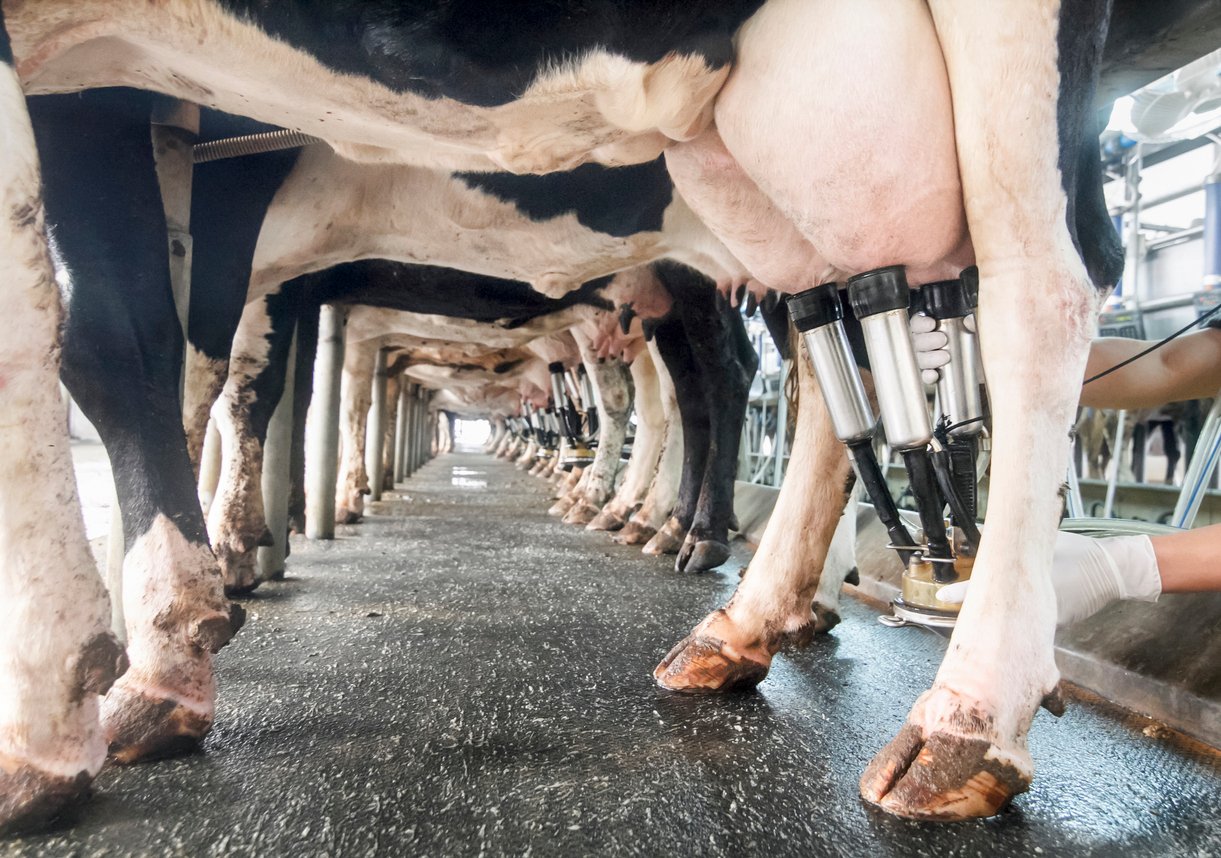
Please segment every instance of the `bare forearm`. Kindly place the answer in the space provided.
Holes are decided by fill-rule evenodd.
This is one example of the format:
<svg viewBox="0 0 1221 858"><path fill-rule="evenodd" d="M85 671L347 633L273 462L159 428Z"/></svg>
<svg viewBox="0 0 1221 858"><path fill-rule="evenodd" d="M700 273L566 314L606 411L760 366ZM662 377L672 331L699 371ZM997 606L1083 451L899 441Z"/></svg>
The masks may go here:
<svg viewBox="0 0 1221 858"><path fill-rule="evenodd" d="M1221 558L1216 550L1221 543L1221 523L1184 532L1150 537L1156 557L1163 593L1221 591Z"/></svg>
<svg viewBox="0 0 1221 858"><path fill-rule="evenodd" d="M1221 387L1221 330L1206 329L1185 335L1125 367L1083 387L1081 401L1082 406L1130 409L1156 407L1170 402L1214 396ZM1092 343L1085 375L1087 379L1139 353L1153 344L1152 342L1117 338L1099 338Z"/></svg>

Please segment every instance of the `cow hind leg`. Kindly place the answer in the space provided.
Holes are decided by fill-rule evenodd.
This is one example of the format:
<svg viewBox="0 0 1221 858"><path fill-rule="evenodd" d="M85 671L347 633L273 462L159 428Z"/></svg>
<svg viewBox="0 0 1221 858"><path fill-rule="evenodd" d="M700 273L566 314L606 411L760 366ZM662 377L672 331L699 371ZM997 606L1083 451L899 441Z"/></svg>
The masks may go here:
<svg viewBox="0 0 1221 858"><path fill-rule="evenodd" d="M729 558L728 532L733 522L734 485L738 468L738 455L750 386L759 361L746 333L740 314L726 302L712 301L711 311L684 320L691 348L701 370L701 378L710 418L710 446L693 522L676 560L676 570L698 572L714 569ZM691 310L698 305L688 301L683 307Z"/></svg>
<svg viewBox="0 0 1221 858"><path fill-rule="evenodd" d="M1052 654L1057 609L1049 575L1061 502L1060 489L1069 457L1069 433L1097 305L1086 268L1074 245L1078 232L1073 209L1078 146L1088 143L1092 76L1105 28L1105 3L1047 0L980 4L967 0L934 0L930 3L951 80L958 150L969 224L981 274L979 324L984 363L992 395L994 439L987 527L973 571L973 583L932 688L917 700L898 736L872 760L860 782L862 797L892 813L916 819L951 820L992 815L1029 784L1033 771L1026 734L1041 700L1053 705L1059 675ZM995 92L1013 93L1010 103L998 105Z"/></svg>
<svg viewBox="0 0 1221 858"><path fill-rule="evenodd" d="M838 594L849 568L827 565L828 550L843 510L850 466L843 446L835 436L829 415L802 354L798 360L800 395L792 458L775 507L759 547L729 604L706 617L656 668L654 678L667 689L693 693L723 692L754 686L766 676L773 656L784 649L806 644L816 632L829 630L838 620Z"/></svg>
<svg viewBox="0 0 1221 858"><path fill-rule="evenodd" d="M683 435L681 477L672 513L643 548L644 553L655 555L675 554L681 549L694 517L709 453L710 421L707 402L700 377L700 371L686 334L682 318L675 314L657 326L655 336L660 354L675 389Z"/></svg>

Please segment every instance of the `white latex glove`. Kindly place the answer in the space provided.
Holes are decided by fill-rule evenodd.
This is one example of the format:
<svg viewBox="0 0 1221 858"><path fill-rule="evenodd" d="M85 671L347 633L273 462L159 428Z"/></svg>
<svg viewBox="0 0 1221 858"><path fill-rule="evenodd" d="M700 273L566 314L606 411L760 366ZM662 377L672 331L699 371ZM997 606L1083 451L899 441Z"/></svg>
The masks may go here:
<svg viewBox="0 0 1221 858"><path fill-rule="evenodd" d="M1060 530L1057 534L1053 563L1052 581L1057 601L1057 626L1066 626L1093 615L1114 601L1124 599L1155 602L1161 594L1161 578L1151 541L1144 535L1115 537L1096 539ZM945 586L937 591L937 598L948 603L960 604L965 598L970 584L970 580Z"/></svg>
<svg viewBox="0 0 1221 858"><path fill-rule="evenodd" d="M928 385L935 385L940 377L939 369L950 361L950 356L947 348L948 342L946 335L936 329L937 322L928 315L921 313L910 316L909 325L918 364L920 368L923 382ZM974 313L964 317L964 327L973 334L976 330Z"/></svg>
<svg viewBox="0 0 1221 858"><path fill-rule="evenodd" d="M910 316L909 325L917 361L923 382L928 385L936 384L940 375L938 369L949 362L950 356L947 348L948 340L945 334L936 329L936 321L929 316L921 313Z"/></svg>

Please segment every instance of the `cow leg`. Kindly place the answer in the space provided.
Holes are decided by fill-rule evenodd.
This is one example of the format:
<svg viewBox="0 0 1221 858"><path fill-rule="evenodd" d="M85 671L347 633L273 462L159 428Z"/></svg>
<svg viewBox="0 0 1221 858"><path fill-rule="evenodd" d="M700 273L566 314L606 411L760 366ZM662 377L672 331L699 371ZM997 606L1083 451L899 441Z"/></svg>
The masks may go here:
<svg viewBox="0 0 1221 858"><path fill-rule="evenodd" d="M599 441L594 460L587 470L588 476L583 493L564 517L565 523L586 525L596 517L601 508L612 496L616 477L619 470L633 399L632 379L627 367L618 357L598 361L587 339L579 330L574 330L574 335L594 388L599 420Z"/></svg>
<svg viewBox="0 0 1221 858"><path fill-rule="evenodd" d="M1174 480L1174 475L1181 457L1181 451L1178 443L1177 428L1182 419L1177 417L1173 420L1161 421L1159 425L1163 440L1163 446L1167 460L1164 484L1173 486Z"/></svg>
<svg viewBox="0 0 1221 858"><path fill-rule="evenodd" d="M656 471L665 428L664 414L662 410L658 380L651 356L647 350L641 352L632 363L630 367L635 395L634 402L637 419L636 432L631 455L622 484L615 496L589 524L586 529L606 531L622 529L630 515L643 503L652 477Z"/></svg>
<svg viewBox="0 0 1221 858"><path fill-rule="evenodd" d="M7 418L0 448L0 586L5 594L0 603L0 833L40 824L85 793L104 760L106 747L98 722L98 699L125 669L123 650L110 631L110 604L86 543L58 383L61 306L45 236L37 154L23 94L12 66L12 57L0 9L0 242L0 282L9 334L0 341L0 406Z"/></svg>
<svg viewBox="0 0 1221 858"><path fill-rule="evenodd" d="M97 428L109 455L124 526L123 600L131 668L103 702L102 719L112 756L124 762L163 755L197 743L212 727L215 696L212 655L231 638L236 621L222 591L215 557L209 547L183 435L178 391L183 343L169 281L166 233L149 132L150 97L118 90L34 99L30 106L46 176L44 191L49 220L55 224L59 252L73 281L64 338L62 377L72 395Z"/></svg>
<svg viewBox="0 0 1221 858"><path fill-rule="evenodd" d="M270 420L283 392L293 329L297 318L296 284L291 282L247 303L234 341L228 377L221 398L213 405L212 416L222 441L222 463L217 495L208 513L208 530L222 571L226 590L234 594L252 591L259 583L255 566L255 548L271 544L273 538L266 524L262 493L263 446Z"/></svg>
<svg viewBox="0 0 1221 858"><path fill-rule="evenodd" d="M1029 785L1033 768L1025 737L1041 700L1052 706L1059 676L1052 652L1057 608L1050 578L1053 544L1062 503L1060 489L1069 459L1069 434L1097 306L1086 267L1074 247L1083 211L1074 193L1077 181L1093 181L1099 158L1086 121L1091 112L1092 76L1105 27L1105 3L1010 0L982 4L969 0L930 0L951 83L956 136L968 221L981 275L978 323L992 406L994 436L987 524L972 576L972 585L932 689L919 697L898 736L872 760L861 781L862 797L893 813L912 818L947 820L991 815ZM1008 103L997 102L997 92L1015 93Z"/></svg>
<svg viewBox="0 0 1221 858"><path fill-rule="evenodd" d="M838 596L849 568L824 568L830 543L843 511L850 470L843 445L836 438L828 413L807 362L803 350L795 365L799 379L798 414L791 459L777 501L758 549L728 605L710 614L666 656L653 673L660 685L673 690L696 693L719 692L754 686L766 676L774 654L789 647L805 645L816 632L826 631L838 622Z"/></svg>
<svg viewBox="0 0 1221 858"><path fill-rule="evenodd" d="M695 514L708 457L711 423L699 368L691 349L682 318L676 312L655 329L655 341L675 389L683 435L681 476L673 512L644 547L644 552L653 555L677 553L682 546Z"/></svg>
<svg viewBox="0 0 1221 858"><path fill-rule="evenodd" d="M738 468L738 456L750 387L758 362L738 311L724 302L719 308L714 298L705 305L687 299L679 305L693 354L700 368L710 419L710 447L693 523L676 561L676 569L698 572L716 568L729 558L728 534L733 518L734 485Z"/></svg>
<svg viewBox="0 0 1221 858"><path fill-rule="evenodd" d="M225 385L233 341L247 300L256 243L271 200L298 158L297 149L221 160L195 165L192 187L191 216L193 247L186 367L183 400L183 419L192 466L198 471L210 412ZM219 121L215 114L205 114L203 133L214 138L245 132L246 128L209 128L207 124Z"/></svg>
<svg viewBox="0 0 1221 858"><path fill-rule="evenodd" d="M675 388L654 338L649 339L648 348L657 374L661 408L665 426L660 455L653 478L643 502L614 540L623 544L638 544L647 542L665 522L675 505L682 471L683 453L682 427Z"/></svg>
<svg viewBox="0 0 1221 858"><path fill-rule="evenodd" d="M342 436L339 480L336 499L336 523L351 524L359 522L363 516L364 496L370 493L370 489L365 464L366 427L372 400L372 385L378 347L373 341L350 344L345 353L340 411Z"/></svg>

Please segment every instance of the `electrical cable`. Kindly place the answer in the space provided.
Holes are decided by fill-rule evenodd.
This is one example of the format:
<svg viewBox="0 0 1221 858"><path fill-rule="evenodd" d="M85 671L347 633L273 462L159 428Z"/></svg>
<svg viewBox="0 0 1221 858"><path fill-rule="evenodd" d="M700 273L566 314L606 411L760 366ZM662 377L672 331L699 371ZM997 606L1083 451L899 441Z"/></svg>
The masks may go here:
<svg viewBox="0 0 1221 858"><path fill-rule="evenodd" d="M1111 374L1162 347L1202 323L1221 310L1220 303L1188 324L1148 348L1093 376L1083 382L1083 386Z"/></svg>

